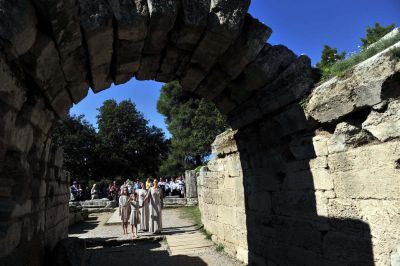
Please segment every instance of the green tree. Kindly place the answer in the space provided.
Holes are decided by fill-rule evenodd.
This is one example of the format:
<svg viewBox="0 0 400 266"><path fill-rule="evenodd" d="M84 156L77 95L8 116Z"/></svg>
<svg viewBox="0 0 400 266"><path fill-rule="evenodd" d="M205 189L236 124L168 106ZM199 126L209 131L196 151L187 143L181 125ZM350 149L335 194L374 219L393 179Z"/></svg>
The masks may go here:
<svg viewBox="0 0 400 266"><path fill-rule="evenodd" d="M53 143L56 147L63 147L64 151L64 167L71 173L73 177L82 180L88 180L97 174L97 165L96 146L98 141L95 129L89 122L85 120L83 115L79 116L72 116L68 115L64 121L59 121L52 130L51 135Z"/></svg>
<svg viewBox="0 0 400 266"><path fill-rule="evenodd" d="M128 100L123 101L118 104L115 100L106 100L98 110L98 133L100 141L97 149L102 162L101 167L103 168L102 173L112 177L115 176L124 176L151 175L158 172L161 161L165 159L167 150L167 145L164 134L160 128L148 126L148 122L144 117L142 113L137 110L135 104Z"/></svg>
<svg viewBox="0 0 400 266"><path fill-rule="evenodd" d="M395 24L391 24L385 27L381 26L378 22L372 27L368 26L366 30L367 34L365 38L361 38L362 44L362 48L364 49L376 42L386 35L386 34L390 32L395 28Z"/></svg>
<svg viewBox="0 0 400 266"><path fill-rule="evenodd" d="M211 144L214 140L216 136L226 130L227 126L225 119L216 108L214 104L208 102L204 99L200 99L183 90L179 82L174 81L162 87L160 97L157 106L158 112L165 116L165 120L172 137L168 157L163 163L160 169L162 174L174 175L203 164L209 156L211 151Z"/></svg>
<svg viewBox="0 0 400 266"><path fill-rule="evenodd" d="M342 60L345 58L346 54L347 53L343 52L339 54L337 48L333 48L328 45L324 45L324 47L322 53L320 62L316 63L317 68L321 70L323 72L327 71L335 62Z"/></svg>

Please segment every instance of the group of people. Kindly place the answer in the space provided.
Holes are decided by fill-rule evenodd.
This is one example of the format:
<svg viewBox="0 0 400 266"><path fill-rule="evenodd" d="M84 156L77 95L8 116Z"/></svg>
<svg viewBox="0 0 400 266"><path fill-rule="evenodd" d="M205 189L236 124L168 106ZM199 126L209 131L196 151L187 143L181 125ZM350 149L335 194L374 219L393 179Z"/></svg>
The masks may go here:
<svg viewBox="0 0 400 266"><path fill-rule="evenodd" d="M185 182L184 177L180 177L176 178L171 178L170 182L166 177L164 180L161 178L159 185L163 190L165 196L168 195L170 196L177 195L181 197L184 197L185 195Z"/></svg>
<svg viewBox="0 0 400 266"><path fill-rule="evenodd" d="M128 224L131 224L132 238L138 238L138 229L143 232L148 231L155 234L161 233L162 227L162 210L163 192L159 185L158 179L154 179L151 183L149 179L144 183L137 182L139 183L135 186L131 186L131 192L129 186L124 184L121 188L121 194L119 198L119 214L121 218L123 230L123 234L128 234Z"/></svg>
<svg viewBox="0 0 400 266"><path fill-rule="evenodd" d="M108 187L94 184L90 190L88 186L84 191L81 185L75 180L70 188L71 201L81 201L89 198L93 200L102 197L106 197L119 203L119 214L121 218L123 230L123 234L128 234L128 225L131 224L132 234L132 238L138 238L138 231L144 232L148 231L155 234L161 233L162 227L162 213L163 197L177 195L181 197L185 197L185 182L184 177L179 177L170 179L165 178L150 180L150 177L143 183L138 179L134 182L127 180L119 187L114 180Z"/></svg>

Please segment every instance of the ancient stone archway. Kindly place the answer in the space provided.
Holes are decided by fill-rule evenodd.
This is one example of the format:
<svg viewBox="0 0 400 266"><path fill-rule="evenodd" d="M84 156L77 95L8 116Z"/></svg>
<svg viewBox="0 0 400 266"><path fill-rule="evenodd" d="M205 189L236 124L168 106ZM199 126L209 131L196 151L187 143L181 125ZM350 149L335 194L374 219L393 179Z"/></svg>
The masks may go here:
<svg viewBox="0 0 400 266"><path fill-rule="evenodd" d="M318 218L314 189L316 184L321 191L330 191L330 182L314 184L313 175L307 167L309 159L317 155L311 140L317 122L308 121L299 103L302 98L310 92L315 82L315 75L306 56L297 56L283 45L272 46L266 42L271 33L270 29L247 13L250 1L234 0L96 0L0 0L0 8L3 14L0 19L0 104L0 145L1 247L0 256L6 264L25 263L33 256L38 264L42 261L45 251L52 249L59 240L66 237L68 224L65 188L68 181L62 168L62 151L52 150L48 132L56 120L64 116L71 106L85 97L90 86L96 93L109 87L111 83L122 84L134 76L139 80L153 79L164 82L179 80L185 89L214 102L222 113L227 115L230 125L238 131L236 138L244 180L244 198L246 202L247 226L252 226L247 236L250 262L261 264L302 261L311 253L312 263L333 262L345 262L350 257L352 262L371 263L372 259L368 226L361 222L334 222ZM360 249L347 249L343 254L338 246L344 232L353 226L364 235L351 243L362 246L363 254L360 259L353 257ZM302 182L285 184L287 177L294 174L288 168L302 171ZM326 236L331 229L340 233ZM302 192L296 192L297 184Z"/></svg>

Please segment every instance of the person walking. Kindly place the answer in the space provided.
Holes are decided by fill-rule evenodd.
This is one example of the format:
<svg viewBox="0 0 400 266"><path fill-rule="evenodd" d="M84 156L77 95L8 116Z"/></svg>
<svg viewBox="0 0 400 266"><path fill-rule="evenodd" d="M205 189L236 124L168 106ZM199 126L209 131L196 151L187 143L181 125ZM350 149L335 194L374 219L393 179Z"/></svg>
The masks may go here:
<svg viewBox="0 0 400 266"><path fill-rule="evenodd" d="M162 194L161 190L158 185L158 180L154 179L153 183L153 187L150 188L145 200L149 200L150 204L149 208L150 210L149 215L150 213L149 222L149 231L153 233L154 234L160 234L162 229Z"/></svg>
<svg viewBox="0 0 400 266"><path fill-rule="evenodd" d="M119 214L121 218L123 230L123 235L128 234L128 221L130 217L131 211L130 204L128 196L128 191L127 187L124 187L122 190L121 195L119 198Z"/></svg>
<svg viewBox="0 0 400 266"><path fill-rule="evenodd" d="M146 189L145 188L145 184L143 183L140 184L141 188L142 189L137 190L139 203L140 206L143 207L141 211L140 220L140 230L143 231L148 231L149 217L149 201L147 200L145 200L147 193Z"/></svg>

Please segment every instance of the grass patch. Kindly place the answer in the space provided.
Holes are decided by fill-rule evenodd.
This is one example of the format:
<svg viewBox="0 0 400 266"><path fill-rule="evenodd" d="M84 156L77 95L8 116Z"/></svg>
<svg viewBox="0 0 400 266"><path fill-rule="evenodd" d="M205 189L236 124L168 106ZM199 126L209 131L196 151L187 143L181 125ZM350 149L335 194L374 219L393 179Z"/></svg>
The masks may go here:
<svg viewBox="0 0 400 266"><path fill-rule="evenodd" d="M306 109L309 102L311 98L311 94L305 96L300 100L299 104L302 108L304 110Z"/></svg>
<svg viewBox="0 0 400 266"><path fill-rule="evenodd" d="M362 50L358 53L352 55L344 60L340 60L335 63L330 67L323 70L323 74L322 79L325 80L335 76L342 77L346 75L351 68L360 63L370 58L400 41L400 34L398 33L392 37L384 40L381 40L372 45L368 48ZM395 47L393 53L395 57L399 56L399 50Z"/></svg>
<svg viewBox="0 0 400 266"><path fill-rule="evenodd" d="M198 173L202 170L200 169L204 166L199 166L195 168L195 172Z"/></svg>
<svg viewBox="0 0 400 266"><path fill-rule="evenodd" d="M181 208L182 212L182 214L181 218L185 218L190 220L196 224L197 225L202 226L201 217L201 213L199 208L197 207L199 206L189 206Z"/></svg>
<svg viewBox="0 0 400 266"><path fill-rule="evenodd" d="M200 210L198 206L187 206L189 207L185 207L181 208L183 212L181 212L181 218L183 218L191 220L192 222L200 227L200 232L204 234L206 240L211 240L212 234L205 230L201 221L201 214Z"/></svg>
<svg viewBox="0 0 400 266"><path fill-rule="evenodd" d="M216 251L219 252L224 252L224 245L220 244L219 243L216 247Z"/></svg>
<svg viewBox="0 0 400 266"><path fill-rule="evenodd" d="M201 228L200 231L205 235L205 239L210 240L212 240L212 234L208 232L208 231L203 228Z"/></svg>
<svg viewBox="0 0 400 266"><path fill-rule="evenodd" d="M400 47L396 47L396 48L391 49L389 52L391 58L394 59L400 60Z"/></svg>

